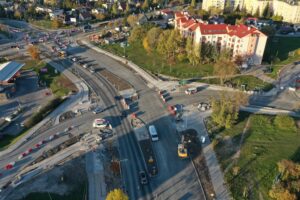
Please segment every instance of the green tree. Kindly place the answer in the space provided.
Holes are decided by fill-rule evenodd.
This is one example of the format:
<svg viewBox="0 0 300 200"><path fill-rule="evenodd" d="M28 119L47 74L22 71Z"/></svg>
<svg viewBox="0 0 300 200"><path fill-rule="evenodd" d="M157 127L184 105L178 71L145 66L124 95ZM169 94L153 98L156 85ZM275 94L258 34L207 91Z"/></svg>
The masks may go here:
<svg viewBox="0 0 300 200"><path fill-rule="evenodd" d="M14 17L18 19L21 19L22 17L22 15L20 11L18 10L17 9L14 13Z"/></svg>
<svg viewBox="0 0 300 200"><path fill-rule="evenodd" d="M142 41L142 40L146 35L146 30L141 26L135 26L132 30L130 36L128 37L128 41L129 43L133 43L138 41Z"/></svg>
<svg viewBox="0 0 300 200"><path fill-rule="evenodd" d="M127 195L120 189L115 189L111 191L110 191L106 198L106 200L127 200L129 199Z"/></svg>
<svg viewBox="0 0 300 200"><path fill-rule="evenodd" d="M271 9L269 3L270 2L268 2L263 11L262 16L265 18L270 18L271 16Z"/></svg>
<svg viewBox="0 0 300 200"><path fill-rule="evenodd" d="M130 26L131 27L135 27L137 24L138 20L138 16L136 15L130 15L127 17L127 21Z"/></svg>
<svg viewBox="0 0 300 200"><path fill-rule="evenodd" d="M40 54L39 50L37 46L29 46L29 48L27 49L32 58L32 59L37 60L41 59L40 58Z"/></svg>
<svg viewBox="0 0 300 200"><path fill-rule="evenodd" d="M106 15L102 13L99 13L94 15L96 19L100 20L104 20L106 17Z"/></svg>
<svg viewBox="0 0 300 200"><path fill-rule="evenodd" d="M196 0L191 0L191 4L189 5L193 8L196 8Z"/></svg>
<svg viewBox="0 0 300 200"><path fill-rule="evenodd" d="M195 65L195 59L193 51L194 46L192 38L188 37L186 43L186 49L187 57L189 61L192 65Z"/></svg>
<svg viewBox="0 0 300 200"><path fill-rule="evenodd" d="M274 199L277 200L295 200L297 199L296 195L289 192L288 190L277 184L278 185L274 186L273 187L269 192L269 196Z"/></svg>
<svg viewBox="0 0 300 200"><path fill-rule="evenodd" d="M3 6L1 4L0 6L0 17L6 17L6 12Z"/></svg>
<svg viewBox="0 0 300 200"><path fill-rule="evenodd" d="M142 8L144 11L148 10L150 5L149 0L144 0L144 3L142 4Z"/></svg>
<svg viewBox="0 0 300 200"><path fill-rule="evenodd" d="M125 14L129 14L130 12L130 6L128 1L126 4Z"/></svg>
<svg viewBox="0 0 300 200"><path fill-rule="evenodd" d="M296 127L295 122L293 118L287 115L277 115L274 120L274 124L277 128L282 129L289 129L296 130Z"/></svg>
<svg viewBox="0 0 300 200"><path fill-rule="evenodd" d="M229 59L222 57L221 58L217 60L217 61L214 65L214 74L219 77L220 81L220 84L223 85L225 80L229 79L227 78L237 73L238 71L236 66L234 62L233 62Z"/></svg>
<svg viewBox="0 0 300 200"><path fill-rule="evenodd" d="M157 43L160 35L162 31L162 29L158 27L154 27L150 29L147 33L147 38L149 46L152 50L156 49L157 47Z"/></svg>
<svg viewBox="0 0 300 200"><path fill-rule="evenodd" d="M236 92L231 96L227 95L226 97L225 93L222 93L220 98L221 99L217 100L214 98L211 99L212 111L212 121L218 125L220 127L229 128L233 127L232 126L238 118L239 107L242 105L246 105L248 101L248 98L244 93L240 92Z"/></svg>
<svg viewBox="0 0 300 200"><path fill-rule="evenodd" d="M167 42L165 41L167 41L171 33L171 30L166 30L162 32L159 36L157 44L157 52L162 55L167 59L168 55L167 48L167 44L166 46Z"/></svg>
<svg viewBox="0 0 300 200"><path fill-rule="evenodd" d="M224 11L224 13L230 13L232 11L231 7L231 3L230 0L226 0Z"/></svg>
<svg viewBox="0 0 300 200"><path fill-rule="evenodd" d="M115 16L119 14L119 12L117 2L115 2L112 7L112 10L111 11L114 16L115 14Z"/></svg>
<svg viewBox="0 0 300 200"><path fill-rule="evenodd" d="M51 26L53 29L57 29L61 27L62 25L61 21L60 21L56 18L52 20Z"/></svg>
<svg viewBox="0 0 300 200"><path fill-rule="evenodd" d="M283 17L279 15L274 15L273 17L272 15L272 20L275 21L282 21L283 19Z"/></svg>
<svg viewBox="0 0 300 200"><path fill-rule="evenodd" d="M70 0L65 0L61 3L63 3L63 7L67 9L72 9L73 7L74 6L72 1Z"/></svg>

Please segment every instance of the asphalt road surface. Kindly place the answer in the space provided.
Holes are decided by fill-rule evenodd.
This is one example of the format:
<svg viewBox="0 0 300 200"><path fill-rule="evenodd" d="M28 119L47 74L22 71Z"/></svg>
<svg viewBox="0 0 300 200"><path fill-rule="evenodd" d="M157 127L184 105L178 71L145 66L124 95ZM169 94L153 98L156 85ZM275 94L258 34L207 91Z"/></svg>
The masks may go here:
<svg viewBox="0 0 300 200"><path fill-rule="evenodd" d="M166 111L166 106L160 100L157 94L154 90L148 88L143 80L136 74L121 64L110 58L88 49L82 47L69 50L71 54L82 57L85 61L91 61L97 65L94 66L95 70L105 68L130 83L137 90L139 94L138 109L137 113L147 124L156 124L160 138L160 142L154 143L154 150L157 156L157 160L159 168L157 177L151 178L151 181L152 195L160 199L174 198L175 194L178 198L187 199L203 199L203 194L201 192L200 186L197 181L195 172L190 162L178 158L177 153L177 147L178 141L173 122ZM137 145L135 139L131 142L132 147ZM79 66L78 70L81 68L87 74L91 73ZM130 180L126 179L125 183L130 186ZM133 181L138 182L137 178L133 175ZM140 150L136 147L135 152L140 152ZM120 148L122 148L122 140L120 140ZM141 155L139 155L139 162L142 160ZM135 187L131 188L128 188L130 192ZM131 172L137 174L138 170ZM138 165L134 161L132 165ZM128 148L128 146L124 148L124 150Z"/></svg>

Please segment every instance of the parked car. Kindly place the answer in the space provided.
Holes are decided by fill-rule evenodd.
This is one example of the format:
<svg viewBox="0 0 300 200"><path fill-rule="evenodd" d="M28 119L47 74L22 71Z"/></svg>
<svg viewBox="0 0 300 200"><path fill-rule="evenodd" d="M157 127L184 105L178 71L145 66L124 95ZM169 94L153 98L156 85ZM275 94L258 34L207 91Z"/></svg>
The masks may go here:
<svg viewBox="0 0 300 200"><path fill-rule="evenodd" d="M100 107L96 107L93 111L94 114L97 114L102 112L103 110L104 109Z"/></svg>
<svg viewBox="0 0 300 200"><path fill-rule="evenodd" d="M95 73L95 70L92 66L89 70L91 73Z"/></svg>
<svg viewBox="0 0 300 200"><path fill-rule="evenodd" d="M148 184L147 176L145 172L146 171L140 171L139 174L141 184L144 185Z"/></svg>

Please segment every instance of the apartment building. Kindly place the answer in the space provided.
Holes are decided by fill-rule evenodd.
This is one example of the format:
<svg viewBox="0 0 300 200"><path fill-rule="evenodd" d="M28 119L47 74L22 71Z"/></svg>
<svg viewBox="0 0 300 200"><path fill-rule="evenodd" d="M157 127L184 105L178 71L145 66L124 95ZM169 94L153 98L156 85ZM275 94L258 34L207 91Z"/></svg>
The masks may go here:
<svg viewBox="0 0 300 200"><path fill-rule="evenodd" d="M260 15L262 14L265 7L269 4L271 10L273 11L274 15L278 15L282 16L284 21L294 23L300 23L300 2L295 0L227 0L230 1L231 7L235 9L238 5L241 8L245 8L248 12L254 14L259 9ZM216 7L223 10L226 4L226 0L203 0L202 9L207 10L207 11L212 7Z"/></svg>
<svg viewBox="0 0 300 200"><path fill-rule="evenodd" d="M284 21L294 23L300 23L300 1L296 2L297 1L292 1L274 0L271 5L272 10L273 8L274 15L277 15L282 16Z"/></svg>
<svg viewBox="0 0 300 200"><path fill-rule="evenodd" d="M208 11L211 7L215 7L220 9L222 10L224 9L226 0L203 0L202 5L202 9L206 10Z"/></svg>
<svg viewBox="0 0 300 200"><path fill-rule="evenodd" d="M222 10L226 7L228 1L229 1L229 3L230 7L234 9L235 9L238 5L241 9L244 4L245 3L243 2L248 0L203 0L202 5L202 9L206 10L207 11L212 7L214 7L218 8Z"/></svg>
<svg viewBox="0 0 300 200"><path fill-rule="evenodd" d="M210 43L216 45L217 50L227 49L231 49L233 57L240 55L245 56L248 60L250 64L257 65L261 64L267 40L267 36L254 27L249 27L245 25L238 25L216 24L207 24L202 21L196 20L183 13L175 13L175 28L179 30L182 36L187 37L192 37L194 41L194 44L205 43Z"/></svg>

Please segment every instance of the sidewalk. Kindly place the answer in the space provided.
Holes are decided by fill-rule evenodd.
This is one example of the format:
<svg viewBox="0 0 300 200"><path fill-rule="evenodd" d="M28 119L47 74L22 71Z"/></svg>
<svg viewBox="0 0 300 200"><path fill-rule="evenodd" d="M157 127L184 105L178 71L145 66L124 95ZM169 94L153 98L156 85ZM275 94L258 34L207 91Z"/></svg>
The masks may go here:
<svg viewBox="0 0 300 200"><path fill-rule="evenodd" d="M219 165L218 160L216 156L211 143L209 140L208 134L203 120L206 117L211 113L209 112L201 113L193 106L189 106L184 109L185 110L184 114L182 118L185 122L186 129L190 129L191 128L196 130L198 134L198 137L200 141L201 136L205 136L206 140L205 144L202 144L202 150L205 157L206 163L208 167L211 180L213 185L217 200L231 200L230 193L226 187L226 184L224 180L224 176L222 171Z"/></svg>
<svg viewBox="0 0 300 200"><path fill-rule="evenodd" d="M101 200L106 198L106 187L104 177L104 168L101 159L97 158L97 154L94 152L90 152L86 154L86 170L88 178L89 187L88 192L89 200Z"/></svg>
<svg viewBox="0 0 300 200"><path fill-rule="evenodd" d="M44 119L28 131L28 133L14 144L8 147L9 148L0 152L0 157L6 154L10 153L16 149L21 145L27 141L34 133L50 120L53 118L58 116L63 113L67 109L69 109L75 106L78 102L83 100L84 99L88 98L88 92L83 88L88 88L85 84L69 71L65 70L59 65L58 64L53 62L48 59L45 59L46 63L47 62L58 70L60 71L74 83L78 89L78 93L76 95L70 96L70 98L65 101L57 108L52 112Z"/></svg>

